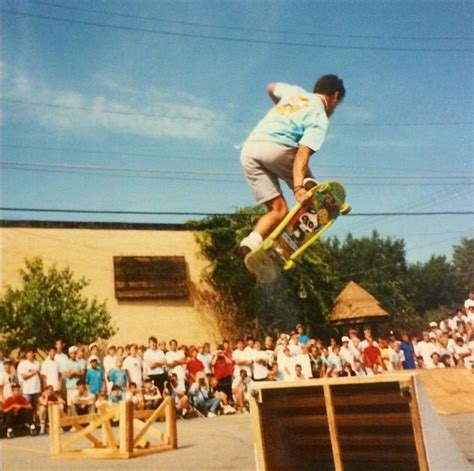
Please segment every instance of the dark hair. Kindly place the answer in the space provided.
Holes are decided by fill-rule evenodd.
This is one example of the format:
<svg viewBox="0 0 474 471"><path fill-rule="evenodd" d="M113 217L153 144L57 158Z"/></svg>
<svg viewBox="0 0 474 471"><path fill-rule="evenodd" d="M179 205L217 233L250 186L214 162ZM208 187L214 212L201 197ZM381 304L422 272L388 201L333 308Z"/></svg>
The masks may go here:
<svg viewBox="0 0 474 471"><path fill-rule="evenodd" d="M152 341L156 343L157 343L157 338L153 336L150 336L148 340L149 342Z"/></svg>
<svg viewBox="0 0 474 471"><path fill-rule="evenodd" d="M121 391L121 387L117 385L113 385L111 389L111 391L117 391L117 390Z"/></svg>
<svg viewBox="0 0 474 471"><path fill-rule="evenodd" d="M76 386L82 385L86 385L86 384L85 380L81 379L76 383Z"/></svg>
<svg viewBox="0 0 474 471"><path fill-rule="evenodd" d="M333 95L337 92L339 92L339 100L342 100L345 96L345 90L343 80L336 75L332 74L328 74L323 76L319 78L315 84L313 92L329 96Z"/></svg>

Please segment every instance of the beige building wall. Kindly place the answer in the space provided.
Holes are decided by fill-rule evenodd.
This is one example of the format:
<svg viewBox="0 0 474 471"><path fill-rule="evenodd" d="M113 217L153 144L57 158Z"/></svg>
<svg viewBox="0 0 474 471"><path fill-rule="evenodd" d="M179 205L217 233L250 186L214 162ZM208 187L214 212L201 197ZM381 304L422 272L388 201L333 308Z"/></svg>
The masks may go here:
<svg viewBox="0 0 474 471"><path fill-rule="evenodd" d="M55 263L59 269L69 266L77 278L84 276L91 284L83 291L87 297L96 297L100 301L106 300L108 309L119 329L112 341L118 344L135 342L144 344L150 334L167 341L173 338L187 344L206 341L214 342L219 341L219 334L210 315L200 312L192 295L185 301L166 300L150 301L119 301L115 298L113 256L185 256L191 283L199 285L200 274L206 263L199 255L193 232L181 230L151 230L60 228L4 227L0 229L1 243L2 291L7 283L15 288L20 281L18 271L24 264L25 258L41 257L47 267Z"/></svg>

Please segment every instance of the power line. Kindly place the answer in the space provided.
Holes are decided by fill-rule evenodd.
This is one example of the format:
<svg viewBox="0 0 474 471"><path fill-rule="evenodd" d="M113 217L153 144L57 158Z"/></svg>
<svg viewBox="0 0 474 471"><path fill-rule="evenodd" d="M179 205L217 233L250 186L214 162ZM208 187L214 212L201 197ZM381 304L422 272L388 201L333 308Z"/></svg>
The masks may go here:
<svg viewBox="0 0 474 471"><path fill-rule="evenodd" d="M129 167L110 167L70 164L34 162L5 161L0 161L0 166L7 168L34 170L58 170L76 172L90 172L98 174L109 173L143 174L147 176L160 175L216 177L242 177L242 172L204 171L157 169L148 168L144 169ZM474 177L470 176L439 176L435 175L411 176L390 176L368 175L338 175L339 178L350 180L404 180L445 180L448 184L452 184L454 180L464 180L460 184L469 184L466 180L472 180ZM322 174L318 174L318 178L331 178L331 176Z"/></svg>
<svg viewBox="0 0 474 471"><path fill-rule="evenodd" d="M175 155L167 157L156 152L152 153L148 152L112 151L107 150L46 146L34 145L12 144L1 143L1 148L8 149L16 149L33 150L76 153L87 154L135 157L150 157L156 159L207 162L215 161L218 162L239 163L238 159L232 159L224 160L221 158L196 158L188 156L180 156ZM414 167L386 167L358 165L354 166L342 165L334 165L318 164L318 168L331 169L344 169L371 170L378 171L383 170L397 172L413 172L417 171L424 172L436 172L446 174L446 170L442 170L430 168Z"/></svg>
<svg viewBox="0 0 474 471"><path fill-rule="evenodd" d="M330 33L307 32L295 30L277 30L254 27L244 27L228 25L219 25L207 23L202 23L162 18L151 16L134 15L134 14L95 9L89 9L75 6L73 7L51 2L46 2L33 0L29 0L31 3L63 9L91 13L95 13L134 19L183 25L186 26L193 26L209 28L251 32L259 32L277 34L283 34L300 35L314 37L330 37L350 39L385 39L408 40L462 40L473 41L472 37L433 36L402 36L366 35L353 35Z"/></svg>
<svg viewBox="0 0 474 471"><path fill-rule="evenodd" d="M247 214L234 213L190 212L135 211L113 210L89 210L67 209L26 208L4 207L0 207L0 211L30 212L45 213L89 214L137 215L170 216L218 216L241 217L247 217ZM474 211L436 211L434 212L396 212L350 213L346 216L358 217L387 216L422 216L473 215Z"/></svg>
<svg viewBox="0 0 474 471"><path fill-rule="evenodd" d="M222 117L200 117L175 114L171 116L166 114L146 113L131 111L92 108L90 107L67 105L48 102L43 102L7 97L0 97L0 101L13 104L32 106L49 107L49 108L79 111L83 111L89 113L99 113L141 117L151 118L155 120L190 120L195 121L197 120L222 123ZM462 126L474 124L472 121L453 121L449 122L436 122L414 123L399 123L395 122L389 123L369 123L365 122L355 123L337 123L337 127L403 127L407 126L411 127L446 126ZM232 119L233 122L249 124L250 120Z"/></svg>
<svg viewBox="0 0 474 471"><path fill-rule="evenodd" d="M16 10L2 9L3 13L11 15L25 17L85 26L89 26L127 31L132 32L139 32L172 37L178 37L219 41L252 44L261 44L279 46L310 48L329 49L370 51L415 52L442 52L473 53L473 48L425 48L366 46L344 45L336 45L296 42L291 42L268 40L261 40L245 38L240 38L178 32L136 27L91 21L87 21L61 17L46 15L35 14Z"/></svg>

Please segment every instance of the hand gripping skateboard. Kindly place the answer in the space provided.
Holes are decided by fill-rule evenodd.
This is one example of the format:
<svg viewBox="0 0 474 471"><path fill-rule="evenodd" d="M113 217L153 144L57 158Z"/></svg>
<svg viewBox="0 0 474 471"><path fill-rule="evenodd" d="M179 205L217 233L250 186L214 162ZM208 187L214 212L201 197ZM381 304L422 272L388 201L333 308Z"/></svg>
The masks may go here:
<svg viewBox="0 0 474 471"><path fill-rule="evenodd" d="M330 228L340 214L348 214L352 208L345 200L346 192L342 184L337 181L330 181L313 186L310 190L314 196L304 204L297 203L275 230L258 246L245 257L245 264L250 273L254 275L258 282L265 284L274 281L281 271L281 266L285 270L289 270L295 267L296 260Z"/></svg>

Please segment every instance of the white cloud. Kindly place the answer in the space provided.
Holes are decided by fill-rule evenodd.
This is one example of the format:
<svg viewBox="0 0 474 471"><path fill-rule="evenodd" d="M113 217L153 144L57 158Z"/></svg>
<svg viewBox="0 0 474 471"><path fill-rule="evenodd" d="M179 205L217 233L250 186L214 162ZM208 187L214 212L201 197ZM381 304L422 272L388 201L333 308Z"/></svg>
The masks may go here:
<svg viewBox="0 0 474 471"><path fill-rule="evenodd" d="M225 116L211 108L202 98L186 93L161 90L155 87L145 88L128 84L122 84L116 79L108 79L101 76L95 77L99 84L98 88L104 88L105 94L87 94L74 90L55 90L47 83L33 79L29 74L23 71L6 69L5 64L1 64L3 80L3 94L5 98L30 102L48 103L52 106L38 106L32 105L18 106L13 115L19 119L30 119L47 129L72 131L79 130L119 133L126 133L154 138L168 137L201 140L218 139L223 133L223 123Z"/></svg>

